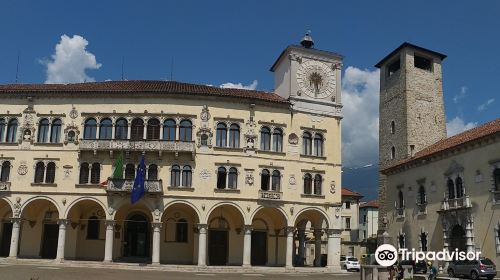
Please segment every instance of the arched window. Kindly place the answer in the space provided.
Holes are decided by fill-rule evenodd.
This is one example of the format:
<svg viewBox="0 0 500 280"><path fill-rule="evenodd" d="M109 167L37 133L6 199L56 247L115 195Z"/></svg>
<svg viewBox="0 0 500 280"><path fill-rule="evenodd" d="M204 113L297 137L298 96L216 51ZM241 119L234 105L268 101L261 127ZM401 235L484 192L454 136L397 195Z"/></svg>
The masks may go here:
<svg viewBox="0 0 500 280"><path fill-rule="evenodd" d="M92 164L91 173L91 180L90 178L91 184L99 184L100 182L100 175L101 167L99 163L94 163Z"/></svg>
<svg viewBox="0 0 500 280"><path fill-rule="evenodd" d="M89 118L91 119L87 119L84 124L84 129L83 138L86 139L96 139L97 123L95 119L93 118Z"/></svg>
<svg viewBox="0 0 500 280"><path fill-rule="evenodd" d="M233 189L237 189L237 183L238 173L236 168L232 167L229 169L228 182L228 188Z"/></svg>
<svg viewBox="0 0 500 280"><path fill-rule="evenodd" d="M192 141L192 125L191 121L187 120L183 120L180 122L179 133L179 140L182 141Z"/></svg>
<svg viewBox="0 0 500 280"><path fill-rule="evenodd" d="M62 122L60 119L56 119L52 121L51 131L50 142L53 143L58 143L60 142L61 134L61 128Z"/></svg>
<svg viewBox="0 0 500 280"><path fill-rule="evenodd" d="M182 174L182 186L185 187L191 187L192 185L192 170L190 166L187 165L183 167Z"/></svg>
<svg viewBox="0 0 500 280"><path fill-rule="evenodd" d="M396 155L396 151L394 146L392 146L391 149L391 154L390 155L391 159L395 159Z"/></svg>
<svg viewBox="0 0 500 280"><path fill-rule="evenodd" d="M238 124L231 124L229 132L229 147L235 148L239 148L240 144L240 128Z"/></svg>
<svg viewBox="0 0 500 280"><path fill-rule="evenodd" d="M317 195L321 195L322 193L322 176L318 174L314 176L314 194Z"/></svg>
<svg viewBox="0 0 500 280"><path fill-rule="evenodd" d="M8 161L4 161L1 166L0 178L0 182L7 182L9 181L10 171L10 162Z"/></svg>
<svg viewBox="0 0 500 280"><path fill-rule="evenodd" d="M270 129L267 127L262 127L261 130L261 150L270 150L271 138Z"/></svg>
<svg viewBox="0 0 500 280"><path fill-rule="evenodd" d="M307 172L304 176L304 194L312 194L312 175L308 173Z"/></svg>
<svg viewBox="0 0 500 280"><path fill-rule="evenodd" d="M218 123L217 125L216 134L216 146L219 147L226 147L227 128L226 124L222 123Z"/></svg>
<svg viewBox="0 0 500 280"><path fill-rule="evenodd" d="M495 191L500 191L500 168L495 168L494 173L493 171L494 181L494 185Z"/></svg>
<svg viewBox="0 0 500 280"><path fill-rule="evenodd" d="M396 122L392 121L391 122L390 130L391 134L394 134L395 132L395 123Z"/></svg>
<svg viewBox="0 0 500 280"><path fill-rule="evenodd" d="M314 155L320 157L324 156L323 155L323 144L324 140L322 134L317 133L314 137Z"/></svg>
<svg viewBox="0 0 500 280"><path fill-rule="evenodd" d="M263 169L261 173L261 190L266 191L267 191L271 188L269 188L270 180L270 174L269 170L265 169Z"/></svg>
<svg viewBox="0 0 500 280"><path fill-rule="evenodd" d="M278 128L275 128L273 131L273 148L272 146L273 151L278 152L282 152L283 148L283 133L282 129Z"/></svg>
<svg viewBox="0 0 500 280"><path fill-rule="evenodd" d="M155 140L160 139L160 122L158 119L154 118L150 119L149 119L147 123L147 139L150 140Z"/></svg>
<svg viewBox="0 0 500 280"><path fill-rule="evenodd" d="M308 132L304 132L303 137L303 154L306 155L312 155L312 137L310 133Z"/></svg>
<svg viewBox="0 0 500 280"><path fill-rule="evenodd" d="M456 198L460 198L464 196L464 194L463 181L461 177L457 177L455 181L456 191Z"/></svg>
<svg viewBox="0 0 500 280"><path fill-rule="evenodd" d="M227 173L226 169L223 167L219 167L217 173L217 188L220 189L225 189L226 185L226 181Z"/></svg>
<svg viewBox="0 0 500 280"><path fill-rule="evenodd" d="M176 233L175 238L176 242L184 242L182 243L188 242L188 225L187 220L183 219L179 219L176 223Z"/></svg>
<svg viewBox="0 0 500 280"><path fill-rule="evenodd" d="M397 208L400 209L404 208L404 199L402 190L399 190L398 193L398 203Z"/></svg>
<svg viewBox="0 0 500 280"><path fill-rule="evenodd" d="M148 168L148 180L158 180L158 166L155 164L150 164Z"/></svg>
<svg viewBox="0 0 500 280"><path fill-rule="evenodd" d="M128 122L126 119L122 118L121 118L117 120L115 126L115 139L121 140L125 140L128 139Z"/></svg>
<svg viewBox="0 0 500 280"><path fill-rule="evenodd" d="M427 245L427 233L425 232L421 232L420 235L420 239L421 251L426 252L428 250Z"/></svg>
<svg viewBox="0 0 500 280"><path fill-rule="evenodd" d="M55 170L56 166L54 162L50 162L47 164L46 173L45 183L54 183L55 181Z"/></svg>
<svg viewBox="0 0 500 280"><path fill-rule="evenodd" d="M135 165L133 164L127 164L125 168L125 179L128 180L134 180L135 176Z"/></svg>
<svg viewBox="0 0 500 280"><path fill-rule="evenodd" d="M2 118L0 118L0 142L3 142L4 141L5 133L6 123L4 119Z"/></svg>
<svg viewBox="0 0 500 280"><path fill-rule="evenodd" d="M92 216L88 218L87 233L87 239L91 239L96 240L94 239L99 239L100 226L100 222L97 216Z"/></svg>
<svg viewBox="0 0 500 280"><path fill-rule="evenodd" d="M41 143L45 143L48 142L49 123L49 120L44 118L40 120L38 128L38 135L37 142Z"/></svg>
<svg viewBox="0 0 500 280"><path fill-rule="evenodd" d="M273 191L275 191L279 192L280 190L280 186L281 176L280 171L276 170L275 169L272 173L272 180L271 187Z"/></svg>
<svg viewBox="0 0 500 280"><path fill-rule="evenodd" d="M180 169L179 165L173 165L171 169L171 186L174 187L179 187L180 185Z"/></svg>
<svg viewBox="0 0 500 280"><path fill-rule="evenodd" d="M144 122L142 119L138 118L132 120L131 129L131 140L143 140L144 138Z"/></svg>
<svg viewBox="0 0 500 280"><path fill-rule="evenodd" d="M171 141L175 141L176 139L176 122L172 119L168 119L164 121L164 123L163 140Z"/></svg>
<svg viewBox="0 0 500 280"><path fill-rule="evenodd" d="M37 183L43 183L44 179L45 171L45 165L43 162L39 162L36 164L35 171L35 175L34 182Z"/></svg>
<svg viewBox="0 0 500 280"><path fill-rule="evenodd" d="M7 129L6 142L10 143L14 143L16 141L16 137L18 124L17 118L9 121Z"/></svg>
<svg viewBox="0 0 500 280"><path fill-rule="evenodd" d="M88 184L89 180L89 175L90 171L89 164L87 163L82 163L80 167L79 184Z"/></svg>
<svg viewBox="0 0 500 280"><path fill-rule="evenodd" d="M419 189L419 201L420 205L423 205L427 203L426 193L425 188L424 186L420 186Z"/></svg>
<svg viewBox="0 0 500 280"><path fill-rule="evenodd" d="M107 118L100 120L99 133L99 139L106 140L112 139L112 123L111 119Z"/></svg>
<svg viewBox="0 0 500 280"><path fill-rule="evenodd" d="M455 186L453 180L450 178L448 178L447 182L448 194L448 198L450 199L454 199L455 197Z"/></svg>

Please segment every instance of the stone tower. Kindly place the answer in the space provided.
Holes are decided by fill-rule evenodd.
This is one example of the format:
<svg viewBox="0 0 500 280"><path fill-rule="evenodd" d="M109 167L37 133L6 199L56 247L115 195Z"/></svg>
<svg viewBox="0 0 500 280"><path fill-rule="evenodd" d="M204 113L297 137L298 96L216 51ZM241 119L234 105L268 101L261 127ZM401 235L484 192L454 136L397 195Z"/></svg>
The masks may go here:
<svg viewBox="0 0 500 280"><path fill-rule="evenodd" d="M442 84L442 69L441 64L446 55L407 43L404 43L375 65L380 71L379 138L379 166L382 170L404 159L411 157L416 153L426 147L446 138L446 131ZM381 208L380 218L385 217L385 176L380 173L379 192L379 197Z"/></svg>

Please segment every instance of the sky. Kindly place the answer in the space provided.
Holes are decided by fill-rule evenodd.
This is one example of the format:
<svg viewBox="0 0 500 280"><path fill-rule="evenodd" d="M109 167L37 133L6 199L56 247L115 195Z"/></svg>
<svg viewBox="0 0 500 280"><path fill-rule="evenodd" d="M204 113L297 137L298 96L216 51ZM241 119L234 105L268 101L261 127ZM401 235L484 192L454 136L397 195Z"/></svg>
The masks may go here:
<svg viewBox="0 0 500 280"><path fill-rule="evenodd" d="M21 1L7 0L0 3L0 83L60 83L115 80L123 79L172 80L226 87L236 87L272 91L274 80L269 68L287 45L298 43L306 30L310 30L317 49L337 52L345 56L343 71L343 165L350 169L371 168L377 165L378 151L378 106L379 74L374 64L405 41L449 55L443 64L443 79L448 135L452 135L494 119L500 117L497 83L500 76L500 1L312 1L92 1Z"/></svg>

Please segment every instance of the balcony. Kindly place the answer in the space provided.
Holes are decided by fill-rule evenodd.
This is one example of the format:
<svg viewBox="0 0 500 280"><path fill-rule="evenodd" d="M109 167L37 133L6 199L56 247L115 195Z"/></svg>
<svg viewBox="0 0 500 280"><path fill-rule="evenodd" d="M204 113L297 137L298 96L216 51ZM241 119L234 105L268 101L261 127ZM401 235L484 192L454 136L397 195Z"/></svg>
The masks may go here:
<svg viewBox="0 0 500 280"><path fill-rule="evenodd" d="M405 208L403 207L399 208L397 208L395 209L396 217L397 219L401 219L405 217Z"/></svg>
<svg viewBox="0 0 500 280"><path fill-rule="evenodd" d="M496 191L497 190L493 190L491 191L493 198L493 203L496 204L500 204L500 190Z"/></svg>
<svg viewBox="0 0 500 280"><path fill-rule="evenodd" d="M442 202L441 209L442 211L457 210L470 208L472 207L469 196L465 194L465 196L458 198L445 198Z"/></svg>
<svg viewBox="0 0 500 280"><path fill-rule="evenodd" d="M11 183L12 182L0 182L0 192L5 191L10 191Z"/></svg>
<svg viewBox="0 0 500 280"><path fill-rule="evenodd" d="M108 140L82 139L79 144L79 151L92 151L95 153L98 151L117 151L134 152L132 151L143 152L150 151L157 152L161 155L162 152L175 152L176 154L180 152L191 152L194 157L195 149L195 145L194 141L176 141L154 140L114 140L110 139Z"/></svg>
<svg viewBox="0 0 500 280"><path fill-rule="evenodd" d="M109 179L106 189L107 193L129 193L132 191L134 180L118 179ZM163 194L162 180L145 180L145 193L154 194Z"/></svg>
<svg viewBox="0 0 500 280"><path fill-rule="evenodd" d="M424 203L419 203L415 204L417 205L417 212L418 210L417 214L419 215L423 215L427 214L427 204L426 202Z"/></svg>
<svg viewBox="0 0 500 280"><path fill-rule="evenodd" d="M259 199L268 200L274 200L272 201L281 200L282 198L282 192L272 191L268 191L260 190L259 193Z"/></svg>

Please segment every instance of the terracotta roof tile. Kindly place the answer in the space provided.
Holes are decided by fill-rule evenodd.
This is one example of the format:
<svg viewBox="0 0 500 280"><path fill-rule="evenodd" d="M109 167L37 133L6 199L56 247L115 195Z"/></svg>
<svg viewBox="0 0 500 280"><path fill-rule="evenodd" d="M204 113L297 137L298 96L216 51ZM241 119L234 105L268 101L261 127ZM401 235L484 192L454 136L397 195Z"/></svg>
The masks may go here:
<svg viewBox="0 0 500 280"><path fill-rule="evenodd" d="M352 190L342 187L341 191L341 195L344 196L350 196L359 197L363 197L360 193L352 191Z"/></svg>
<svg viewBox="0 0 500 280"><path fill-rule="evenodd" d="M472 141L480 139L500 132L500 118L489 122L461 133L442 140L434 144L427 147L416 153L413 157L405 159L392 166L381 171L385 172L390 171L409 163L421 160L432 155L452 149L456 147Z"/></svg>
<svg viewBox="0 0 500 280"><path fill-rule="evenodd" d="M49 93L80 93L85 92L108 93L164 93L194 95L226 96L249 99L253 99L278 103L289 103L287 100L274 93L261 91L215 87L211 86L170 81L137 80L131 81L117 81L95 82L68 84L12 84L0 85L0 94L5 93L34 93L38 94Z"/></svg>
<svg viewBox="0 0 500 280"><path fill-rule="evenodd" d="M364 203L360 204L359 208L379 208L378 200L374 200Z"/></svg>

